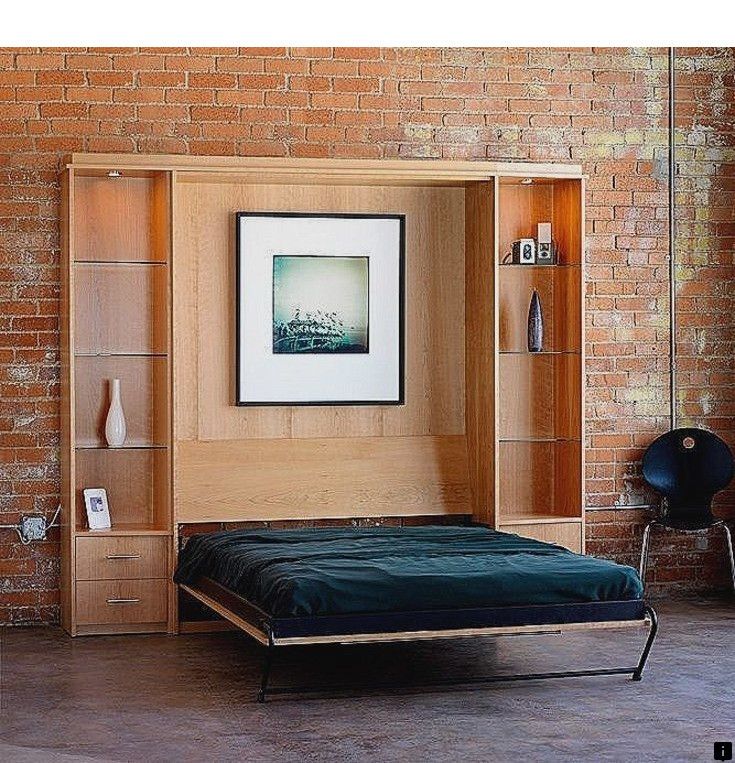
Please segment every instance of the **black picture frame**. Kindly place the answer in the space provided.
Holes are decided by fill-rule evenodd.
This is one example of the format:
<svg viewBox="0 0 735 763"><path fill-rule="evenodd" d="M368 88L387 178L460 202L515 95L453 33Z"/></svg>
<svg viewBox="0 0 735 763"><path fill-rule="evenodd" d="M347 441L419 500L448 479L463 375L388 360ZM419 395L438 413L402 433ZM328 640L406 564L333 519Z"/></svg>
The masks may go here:
<svg viewBox="0 0 735 763"><path fill-rule="evenodd" d="M251 212L237 211L235 215L235 267L236 271L235 286L235 406L240 407L346 406L399 406L405 404L405 334L406 228L405 214L380 213L329 213L307 212ZM398 395L396 399L376 400L344 400L282 401L247 401L240 398L242 375L241 369L242 353L242 311L241 296L243 277L241 262L241 222L242 218L281 218L354 219L386 219L399 221L398 330Z"/></svg>

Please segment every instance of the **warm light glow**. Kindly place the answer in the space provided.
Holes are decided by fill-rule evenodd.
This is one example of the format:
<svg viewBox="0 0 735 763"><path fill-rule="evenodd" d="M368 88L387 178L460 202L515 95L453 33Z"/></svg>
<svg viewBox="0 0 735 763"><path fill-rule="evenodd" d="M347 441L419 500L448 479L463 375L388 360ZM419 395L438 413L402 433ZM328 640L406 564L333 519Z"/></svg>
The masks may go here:
<svg viewBox="0 0 735 763"><path fill-rule="evenodd" d="M533 179L531 178L524 178L519 182L524 185L529 185L533 184Z"/></svg>

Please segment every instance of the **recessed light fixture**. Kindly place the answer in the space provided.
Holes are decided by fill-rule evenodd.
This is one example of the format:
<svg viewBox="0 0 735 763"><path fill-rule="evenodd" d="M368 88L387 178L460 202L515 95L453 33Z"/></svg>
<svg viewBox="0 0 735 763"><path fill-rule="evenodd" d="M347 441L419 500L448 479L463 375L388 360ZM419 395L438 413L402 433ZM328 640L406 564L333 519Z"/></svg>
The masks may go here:
<svg viewBox="0 0 735 763"><path fill-rule="evenodd" d="M116 170L110 170L107 174L108 178L118 178L122 177L122 173L120 171Z"/></svg>
<svg viewBox="0 0 735 763"><path fill-rule="evenodd" d="M532 178L527 177L522 179L521 178L520 184L525 185L530 185L534 182Z"/></svg>

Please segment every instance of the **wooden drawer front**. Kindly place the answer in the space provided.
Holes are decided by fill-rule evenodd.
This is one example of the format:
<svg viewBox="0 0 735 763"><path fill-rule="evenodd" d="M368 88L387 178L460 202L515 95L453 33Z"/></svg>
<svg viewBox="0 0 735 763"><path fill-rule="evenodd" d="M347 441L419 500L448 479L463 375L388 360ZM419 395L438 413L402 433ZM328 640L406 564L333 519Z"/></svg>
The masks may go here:
<svg viewBox="0 0 735 763"><path fill-rule="evenodd" d="M582 547L582 528L579 522L562 522L560 523L518 524L517 525L509 524L501 525L499 529L505 532L513 533L538 540L563 546L576 553L581 553Z"/></svg>
<svg viewBox="0 0 735 763"><path fill-rule="evenodd" d="M76 580L110 580L160 578L167 578L167 536L125 536L123 537L80 537L76 539Z"/></svg>
<svg viewBox="0 0 735 763"><path fill-rule="evenodd" d="M100 624L159 623L167 620L167 600L168 580L155 580L87 581L76 582L76 607L77 623L81 625Z"/></svg>

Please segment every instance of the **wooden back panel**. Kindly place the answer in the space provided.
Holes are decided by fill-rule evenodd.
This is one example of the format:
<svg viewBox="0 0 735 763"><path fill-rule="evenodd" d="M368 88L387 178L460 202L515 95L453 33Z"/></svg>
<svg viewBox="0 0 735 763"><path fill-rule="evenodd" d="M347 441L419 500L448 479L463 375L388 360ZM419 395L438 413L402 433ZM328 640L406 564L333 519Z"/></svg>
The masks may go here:
<svg viewBox="0 0 735 763"><path fill-rule="evenodd" d="M177 522L323 518L328 517L468 513L467 447L465 439L464 188L304 185L300 186L199 182L178 172L174 202L174 356L175 518ZM406 406L234 407L235 308L234 269L234 213L238 211L290 211L401 213L406 214Z"/></svg>
<svg viewBox="0 0 735 763"><path fill-rule="evenodd" d="M496 298L495 257L495 228L494 185L493 181L468 184L466 199L466 365L466 425L469 477L472 514L476 521L492 524L494 520L495 475L494 448L496 424L495 419L496 402L495 397L496 360L494 350L496 344L494 315Z"/></svg>

